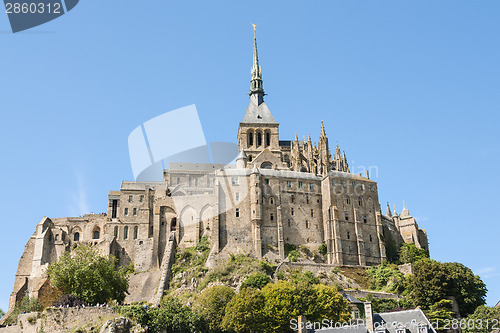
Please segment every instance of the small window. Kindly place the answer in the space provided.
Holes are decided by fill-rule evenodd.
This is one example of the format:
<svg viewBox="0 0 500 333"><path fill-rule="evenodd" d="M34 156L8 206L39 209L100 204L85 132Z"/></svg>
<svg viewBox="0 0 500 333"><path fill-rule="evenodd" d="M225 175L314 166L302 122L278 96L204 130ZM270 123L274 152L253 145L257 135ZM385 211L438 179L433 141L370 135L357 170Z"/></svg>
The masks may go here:
<svg viewBox="0 0 500 333"><path fill-rule="evenodd" d="M405 333L405 329L403 328L398 328L397 330L396 328L396 333Z"/></svg>
<svg viewBox="0 0 500 333"><path fill-rule="evenodd" d="M292 217L294 214L294 210L295 209L291 208L291 213Z"/></svg>
<svg viewBox="0 0 500 333"><path fill-rule="evenodd" d="M288 227L292 226L291 225L291 221L289 218L287 222L288 222Z"/></svg>
<svg viewBox="0 0 500 333"><path fill-rule="evenodd" d="M292 182L291 181L287 181L287 187L290 188L292 187Z"/></svg>
<svg viewBox="0 0 500 333"><path fill-rule="evenodd" d="M270 180L269 179L265 179L265 184L268 185L270 184Z"/></svg>
<svg viewBox="0 0 500 333"><path fill-rule="evenodd" d="M128 216L129 210L130 209L126 208L124 210L124 215L127 216Z"/></svg>
<svg viewBox="0 0 500 333"><path fill-rule="evenodd" d="M341 180L341 186L344 187L345 187L345 181L343 180Z"/></svg>
<svg viewBox="0 0 500 333"><path fill-rule="evenodd" d="M365 189L365 184L361 183L363 184L360 184L361 189L364 191Z"/></svg>
<svg viewBox="0 0 500 333"><path fill-rule="evenodd" d="M240 199L239 192L236 192L235 195L236 202L237 201L241 200Z"/></svg>
<svg viewBox="0 0 500 333"><path fill-rule="evenodd" d="M419 326L418 329L418 333L428 333L428 330L426 326Z"/></svg>
<svg viewBox="0 0 500 333"><path fill-rule="evenodd" d="M274 203L274 198L271 197L269 202L270 202L271 205L275 204Z"/></svg>
<svg viewBox="0 0 500 333"><path fill-rule="evenodd" d="M132 202L133 200L133 196L131 195L129 195L128 202Z"/></svg>
<svg viewBox="0 0 500 333"><path fill-rule="evenodd" d="M93 239L99 239L100 237L100 230L101 229L98 228L94 229L93 235Z"/></svg>
<svg viewBox="0 0 500 333"><path fill-rule="evenodd" d="M249 154L248 159L250 163L253 159L253 156L251 155L250 156Z"/></svg>
<svg viewBox="0 0 500 333"><path fill-rule="evenodd" d="M273 167L273 165L269 162L265 162L261 164L261 168L264 169L272 169Z"/></svg>
<svg viewBox="0 0 500 333"><path fill-rule="evenodd" d="M137 208L133 208L133 216L137 216Z"/></svg>
<svg viewBox="0 0 500 333"><path fill-rule="evenodd" d="M274 221L274 214L272 213L270 213L270 220L273 221Z"/></svg>
<svg viewBox="0 0 500 333"><path fill-rule="evenodd" d="M237 177L232 177L232 185L238 185L239 183L239 178Z"/></svg>
<svg viewBox="0 0 500 333"><path fill-rule="evenodd" d="M362 207L361 206L363 205L363 199L360 197L358 197L358 206Z"/></svg>
<svg viewBox="0 0 500 333"><path fill-rule="evenodd" d="M311 217L314 217L314 210L312 209L311 208L310 213Z"/></svg>
<svg viewBox="0 0 500 333"><path fill-rule="evenodd" d="M235 216L238 217L240 217L240 212L238 208L236 208L235 212Z"/></svg>
<svg viewBox="0 0 500 333"><path fill-rule="evenodd" d="M128 226L125 226L124 229L124 239L128 239Z"/></svg>
<svg viewBox="0 0 500 333"><path fill-rule="evenodd" d="M363 216L363 222L366 223L367 223L367 216Z"/></svg>
<svg viewBox="0 0 500 333"><path fill-rule="evenodd" d="M59 236L57 233L55 236L55 241L58 241L59 240Z"/></svg>
<svg viewBox="0 0 500 333"><path fill-rule="evenodd" d="M370 191L373 192L375 191L375 187L372 185L370 185Z"/></svg>
<svg viewBox="0 0 500 333"><path fill-rule="evenodd" d="M291 198L291 203L294 203L295 197L292 193Z"/></svg>
<svg viewBox="0 0 500 333"><path fill-rule="evenodd" d="M348 213L345 213L345 220L348 221L349 220L349 216Z"/></svg>
<svg viewBox="0 0 500 333"><path fill-rule="evenodd" d="M350 197L348 196L346 196L346 204L349 205L350 203Z"/></svg>
<svg viewBox="0 0 500 333"><path fill-rule="evenodd" d="M306 203L309 204L309 196L306 196Z"/></svg>
<svg viewBox="0 0 500 333"><path fill-rule="evenodd" d="M134 239L137 239L138 237L138 226L135 226L134 229Z"/></svg>
<svg viewBox="0 0 500 333"><path fill-rule="evenodd" d="M306 229L309 229L309 220L308 222L306 219L305 224Z"/></svg>
<svg viewBox="0 0 500 333"><path fill-rule="evenodd" d="M313 191L314 189L314 184L309 184L309 190Z"/></svg>
<svg viewBox="0 0 500 333"><path fill-rule="evenodd" d="M350 232L347 232L347 239L350 239Z"/></svg>
<svg viewBox="0 0 500 333"><path fill-rule="evenodd" d="M303 182L299 181L298 184L298 188L301 189L303 188Z"/></svg>
<svg viewBox="0 0 500 333"><path fill-rule="evenodd" d="M373 240L373 239L372 235L369 235L369 241L372 242Z"/></svg>
<svg viewBox="0 0 500 333"><path fill-rule="evenodd" d="M74 241L77 242L80 240L80 233L78 232L77 231L74 235Z"/></svg>
<svg viewBox="0 0 500 333"><path fill-rule="evenodd" d="M140 200L138 201L143 202L144 200L144 195L141 195L140 198Z"/></svg>

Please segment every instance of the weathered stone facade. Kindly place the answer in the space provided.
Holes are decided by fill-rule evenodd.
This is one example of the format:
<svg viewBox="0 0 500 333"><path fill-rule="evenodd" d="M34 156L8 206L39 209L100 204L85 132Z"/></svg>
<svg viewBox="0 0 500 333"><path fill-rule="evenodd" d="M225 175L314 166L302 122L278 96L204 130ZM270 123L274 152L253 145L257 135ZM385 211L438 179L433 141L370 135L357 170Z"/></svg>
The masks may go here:
<svg viewBox="0 0 500 333"><path fill-rule="evenodd" d="M204 235L210 239L212 250L210 258L214 260L226 258L230 253L240 252L278 262L285 259L285 244L304 245L315 250L324 242L327 246L326 265L355 265L364 266L380 264L386 257L386 240L390 237L398 246L405 242L414 242L417 246L428 249L427 236L405 209L401 215L389 211L384 216L380 208L377 183L370 179L350 172L346 156L337 145L335 155L331 154L325 128L322 123L317 146L309 140L279 141L279 126L264 101L264 93L255 40L254 60L249 105L238 130L238 142L240 153L234 165L170 163L162 182L122 182L120 191L109 191L108 210L106 214L90 214L75 218L43 218L26 245L24 253L20 260L10 308L27 293L35 297L45 281L45 270L49 263L59 258L64 251L69 251L74 243L85 242L95 244L103 253L115 255L123 266L132 262L141 278L131 280L131 300L153 300L161 278L168 275L160 271L166 258L170 258L172 237L180 248L194 246Z"/></svg>

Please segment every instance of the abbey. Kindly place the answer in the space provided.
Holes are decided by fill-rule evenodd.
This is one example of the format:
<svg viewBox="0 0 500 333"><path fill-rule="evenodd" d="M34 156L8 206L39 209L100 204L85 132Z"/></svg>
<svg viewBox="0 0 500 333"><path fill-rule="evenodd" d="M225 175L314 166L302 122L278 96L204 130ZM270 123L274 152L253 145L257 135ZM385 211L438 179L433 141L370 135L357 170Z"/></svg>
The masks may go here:
<svg viewBox="0 0 500 333"><path fill-rule="evenodd" d="M391 247L397 248L404 242L413 242L419 247L428 250L427 236L406 208L399 214L388 209L384 215L379 207L378 184L365 175L351 173L345 152L341 151L337 142L333 155L323 122L321 126L318 143L313 145L310 135L307 140L279 140L279 126L265 102L261 69L259 64L256 39L254 34L253 66L251 70L250 101L238 129L239 154L234 165L170 163L162 182L122 182L120 191L109 191L107 214L88 214L81 217L50 218L44 217L27 243L18 267L10 308L27 293L34 297L39 296L47 287L45 270L49 264L78 243L92 243L104 253L115 255L123 266L133 262L137 274L131 277L129 301L159 299L169 275L169 267L176 247L192 247L203 237L207 237L211 243L210 266L234 253L245 253L274 262L286 261L285 244L303 245L314 251L325 242L328 251L322 264L366 266L380 264Z"/></svg>

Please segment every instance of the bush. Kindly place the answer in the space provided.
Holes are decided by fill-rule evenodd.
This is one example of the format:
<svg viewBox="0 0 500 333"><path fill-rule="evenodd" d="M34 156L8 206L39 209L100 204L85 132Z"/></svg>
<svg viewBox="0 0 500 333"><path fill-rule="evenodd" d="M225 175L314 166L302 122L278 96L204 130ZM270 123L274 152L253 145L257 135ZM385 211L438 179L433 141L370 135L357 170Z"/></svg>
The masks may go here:
<svg viewBox="0 0 500 333"><path fill-rule="evenodd" d="M464 321L467 323L474 323L474 325L469 325L464 329L461 330L465 333L488 333L493 330L494 326L498 327L498 323L500 320L500 308L494 307L488 307L483 305L478 307L477 307L473 314L469 315ZM479 327L482 322L482 327Z"/></svg>
<svg viewBox="0 0 500 333"><path fill-rule="evenodd" d="M420 260L423 259L428 258L428 254L427 254L426 250L415 247L417 246L413 243L406 243L401 246L401 247L399 251L399 260L402 264L411 263L415 263Z"/></svg>
<svg viewBox="0 0 500 333"><path fill-rule="evenodd" d="M291 251L296 250L296 246L292 244L288 243L285 243L284 246L285 255L288 256L288 255Z"/></svg>
<svg viewBox="0 0 500 333"><path fill-rule="evenodd" d="M5 324L11 325L16 323L18 315L24 313L38 312L42 310L43 309L39 301L35 298L30 298L27 294L15 307L11 314L9 316L5 321Z"/></svg>
<svg viewBox="0 0 500 333"><path fill-rule="evenodd" d="M300 255L300 254L297 250L293 250L289 252L287 258L288 256L288 259L292 262L296 262L298 259Z"/></svg>
<svg viewBox="0 0 500 333"><path fill-rule="evenodd" d="M399 271L397 266L384 261L383 263L377 266L370 267L367 271L369 278L370 285L373 290L379 290L389 292L395 292L399 293L403 291L404 287L404 275Z"/></svg>
<svg viewBox="0 0 500 333"><path fill-rule="evenodd" d="M31 316L27 318L27 322L31 324L32 324L36 323L37 317L35 316Z"/></svg>
<svg viewBox="0 0 500 333"><path fill-rule="evenodd" d="M215 286L205 290L200 296L195 303L194 310L199 313L206 322L210 332L223 332L222 321L226 312L226 306L235 295L235 293L232 288L225 286Z"/></svg>
<svg viewBox="0 0 500 333"><path fill-rule="evenodd" d="M323 255L323 256L327 254L327 245L324 243L323 243L319 246L318 251L319 253Z"/></svg>
<svg viewBox="0 0 500 333"><path fill-rule="evenodd" d="M53 286L61 291L65 294L71 294L90 304L105 303L113 299L120 302L124 300L128 287L128 280L124 269L120 270L116 269L117 263L117 259L112 256L106 257L101 255L96 248L89 245L79 244L73 251L64 253L58 260L50 264L48 270L48 275Z"/></svg>
<svg viewBox="0 0 500 333"><path fill-rule="evenodd" d="M246 278L241 285L241 288L252 288L261 289L271 282L271 278L267 275L263 273L253 273Z"/></svg>

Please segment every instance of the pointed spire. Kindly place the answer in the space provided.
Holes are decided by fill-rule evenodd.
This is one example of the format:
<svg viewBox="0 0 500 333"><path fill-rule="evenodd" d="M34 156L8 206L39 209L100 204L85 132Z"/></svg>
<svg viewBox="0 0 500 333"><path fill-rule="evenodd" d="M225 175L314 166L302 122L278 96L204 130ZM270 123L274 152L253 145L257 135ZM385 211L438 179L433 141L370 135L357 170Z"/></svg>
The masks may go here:
<svg viewBox="0 0 500 333"><path fill-rule="evenodd" d="M392 215L391 212L390 206L388 201L387 203L387 207L386 216L390 216L389 217Z"/></svg>
<svg viewBox="0 0 500 333"><path fill-rule="evenodd" d="M321 121L321 136L326 137L326 134L324 126L323 121Z"/></svg>
<svg viewBox="0 0 500 333"><path fill-rule="evenodd" d="M396 207L394 204L393 217L397 217L398 215L397 210L396 212Z"/></svg>
<svg viewBox="0 0 500 333"><path fill-rule="evenodd" d="M295 140L298 144L298 136L296 132Z"/></svg>
<svg viewBox="0 0 500 333"><path fill-rule="evenodd" d="M312 146L312 142L310 134L308 134L308 142L310 146Z"/></svg>
<svg viewBox="0 0 500 333"><path fill-rule="evenodd" d="M251 71L251 88L249 94L251 98L255 100L256 104L259 105L263 102L263 97L265 94L263 87L262 76L261 70L258 59L257 43L256 38L256 24L252 24L254 31L254 44L253 61L253 65Z"/></svg>

